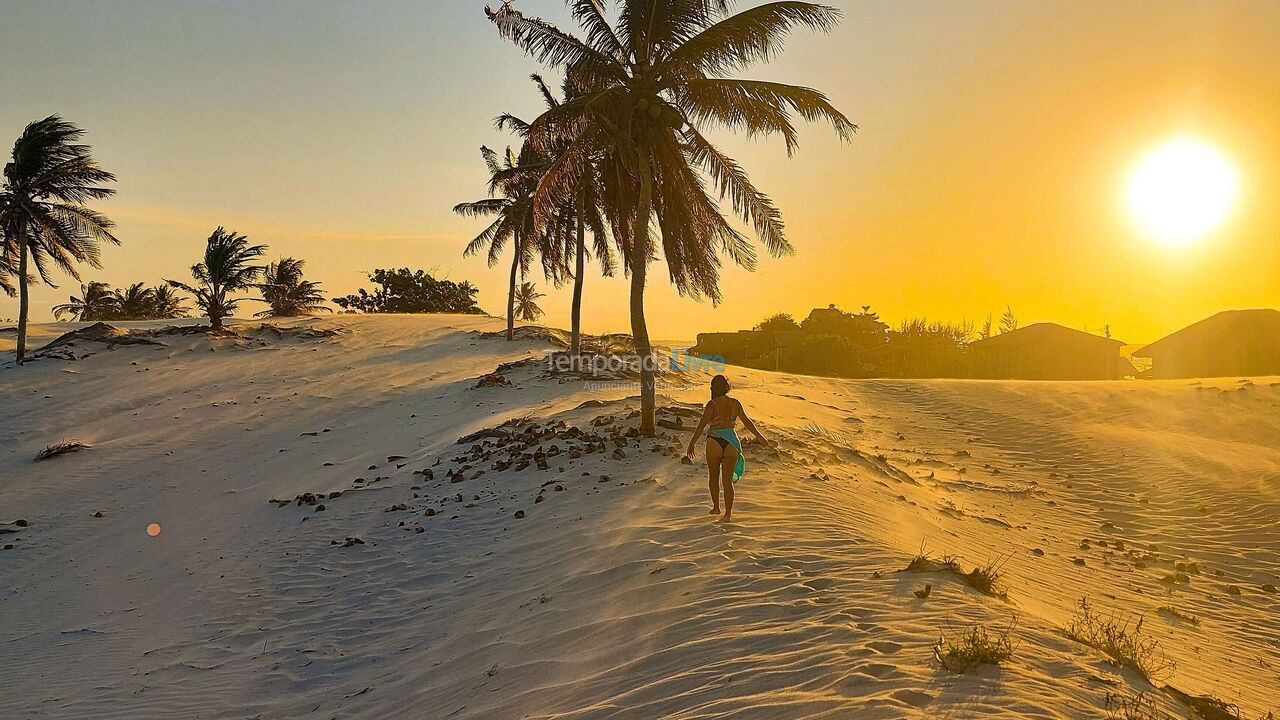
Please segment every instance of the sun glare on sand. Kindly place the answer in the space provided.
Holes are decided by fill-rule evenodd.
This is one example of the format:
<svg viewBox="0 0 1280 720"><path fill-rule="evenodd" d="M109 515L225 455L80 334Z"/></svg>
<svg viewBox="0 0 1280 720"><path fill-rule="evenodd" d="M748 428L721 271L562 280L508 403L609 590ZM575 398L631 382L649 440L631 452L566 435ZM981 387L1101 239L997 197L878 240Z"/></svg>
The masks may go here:
<svg viewBox="0 0 1280 720"><path fill-rule="evenodd" d="M1128 211L1137 225L1154 240L1170 247L1186 246L1218 227L1227 217L1236 201L1239 185L1236 171L1226 156L1209 144L1191 137L1180 137L1168 141L1152 150L1139 161L1129 174L1125 189L1125 198Z"/></svg>

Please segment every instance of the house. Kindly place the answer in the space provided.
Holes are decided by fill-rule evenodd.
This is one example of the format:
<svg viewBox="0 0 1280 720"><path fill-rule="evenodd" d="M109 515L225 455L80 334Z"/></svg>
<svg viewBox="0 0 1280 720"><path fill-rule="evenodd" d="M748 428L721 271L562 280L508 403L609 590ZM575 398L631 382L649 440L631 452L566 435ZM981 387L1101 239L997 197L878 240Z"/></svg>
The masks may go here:
<svg viewBox="0 0 1280 720"><path fill-rule="evenodd" d="M772 352L771 344L765 333L753 330L744 330L735 332L697 333L697 344L689 351L691 355L707 358L714 357L730 364L742 365L747 361Z"/></svg>
<svg viewBox="0 0 1280 720"><path fill-rule="evenodd" d="M1121 341L1091 334L1053 323L1038 323L972 343L969 350L973 375L980 378L1046 380L1110 380L1136 374L1131 364L1120 356Z"/></svg>
<svg viewBox="0 0 1280 720"><path fill-rule="evenodd" d="M1135 352L1134 356L1151 360L1151 367L1142 377L1175 378L1280 375L1280 311L1269 309L1253 309L1221 312L1178 331Z"/></svg>

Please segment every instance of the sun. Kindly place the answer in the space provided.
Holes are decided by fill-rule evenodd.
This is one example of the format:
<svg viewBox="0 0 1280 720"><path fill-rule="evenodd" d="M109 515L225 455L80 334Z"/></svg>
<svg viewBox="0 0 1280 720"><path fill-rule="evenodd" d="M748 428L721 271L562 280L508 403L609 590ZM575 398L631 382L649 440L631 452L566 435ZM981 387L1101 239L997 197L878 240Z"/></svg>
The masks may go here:
<svg viewBox="0 0 1280 720"><path fill-rule="evenodd" d="M1146 154L1129 173L1125 188L1125 200L1128 211L1135 223L1154 240L1170 247L1183 247L1199 239L1222 224L1235 204L1239 189L1237 173L1229 159L1214 146L1192 137L1179 137L1167 141Z"/></svg>

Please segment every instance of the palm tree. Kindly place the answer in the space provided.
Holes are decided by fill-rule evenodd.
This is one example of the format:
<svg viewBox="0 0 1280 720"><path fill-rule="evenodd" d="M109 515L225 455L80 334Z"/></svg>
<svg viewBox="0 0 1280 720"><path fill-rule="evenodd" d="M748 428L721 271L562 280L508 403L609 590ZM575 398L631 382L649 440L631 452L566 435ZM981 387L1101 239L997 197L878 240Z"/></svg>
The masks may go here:
<svg viewBox="0 0 1280 720"><path fill-rule="evenodd" d="M78 321L92 321L108 319L116 313L116 296L112 292L109 285L103 282L92 281L81 285L80 297L70 296L68 303L57 305L52 308L55 318L61 321L64 317L70 316Z"/></svg>
<svg viewBox="0 0 1280 720"><path fill-rule="evenodd" d="M711 128L746 131L748 135L782 135L789 154L798 146L793 116L830 122L841 139L849 139L857 128L817 90L779 83L733 79L725 75L774 56L795 25L828 32L840 19L839 10L805 1L773 2L731 15L732 0L619 0L615 25L606 18L602 0L566 0L572 15L586 33L583 41L540 19L525 16L508 3L487 13L502 33L539 61L566 68L566 74L586 91L532 122L527 140L540 151L566 136L573 139L540 181L534 200L535 212L548 214L569 201L586 164L595 160L603 179L611 228L631 277L630 310L634 347L641 360L641 433L655 435L655 374L644 308L647 267L660 248L673 283L682 294L719 301L719 250L740 266L754 268L755 252L748 240L726 220L707 188L704 174L741 220L751 223L762 244L775 256L791 253L778 208L752 184L740 164L714 146L703 134ZM652 219L657 221L658 237L651 236Z"/></svg>
<svg viewBox="0 0 1280 720"><path fill-rule="evenodd" d="M331 308L326 306L323 292L319 290L319 282L302 280L304 260L285 257L267 266L262 282L258 286L263 296L263 301L269 303L269 309L255 314L255 317L293 317L301 315L311 315L321 312L331 312Z"/></svg>
<svg viewBox="0 0 1280 720"><path fill-rule="evenodd" d="M602 274L610 277L613 273L613 257L609 245L609 238L601 206L602 194L595 161L583 163L570 203L558 209L560 227L551 231L551 242L553 246L569 245L566 254L574 258L574 269L563 271L573 278L570 353L574 358L581 354L581 312L586 260L588 255L584 234L589 227L593 236L593 250L601 265ZM531 78L539 90L548 111L553 110L583 93L570 77L566 77L563 87L564 100L557 99L540 75L534 73ZM568 150L573 138L565 133L551 142L547 154L549 158L532 170L538 178L548 170L551 164ZM530 125L509 113L499 116L496 124L499 129L510 128L521 135L527 137ZM559 270L551 276L557 287L561 284Z"/></svg>
<svg viewBox="0 0 1280 720"><path fill-rule="evenodd" d="M504 247L509 239L513 247L507 308L507 341L514 341L515 300L518 275L522 277L528 270L533 258L537 239L533 215L532 197L538 181L528 174L511 173L518 168L535 166L538 160L527 142L517 157L509 147L501 161L495 151L483 146L481 152L490 173L490 195L501 195L455 206L454 211L464 216L496 218L487 228L468 244L464 251L464 256L472 256L488 245L488 263L490 267L496 265Z"/></svg>
<svg viewBox="0 0 1280 720"><path fill-rule="evenodd" d="M4 236L5 254L17 254L16 273L20 297L16 357L19 364L24 363L29 305L29 261L33 264L41 279L51 286L50 273L55 266L79 281L76 263L84 262L95 268L100 267L100 243L120 244L112 232L113 224L107 217L85 206L85 202L109 198L115 192L104 185L115 180L115 176L99 167L93 159L89 147L77 142L84 134L83 130L55 115L29 124L14 144L11 161L4 167L3 214L0 218L0 235Z"/></svg>
<svg viewBox="0 0 1280 720"><path fill-rule="evenodd" d="M153 290L151 318L158 319L185 318L189 313L189 309L185 304L185 298L178 294L177 289L171 285L164 284L156 286Z"/></svg>
<svg viewBox="0 0 1280 720"><path fill-rule="evenodd" d="M17 287L15 277L18 271L16 243L11 241L5 234L3 224L0 225L0 291L11 298L17 295ZM5 216L6 200L6 193L0 193L0 222L1 224Z"/></svg>
<svg viewBox="0 0 1280 720"><path fill-rule="evenodd" d="M154 289L146 287L144 283L138 282L123 290L118 289L114 291L113 296L114 311L113 318L123 320L143 320L152 318L155 310L154 295Z"/></svg>
<svg viewBox="0 0 1280 720"><path fill-rule="evenodd" d="M194 295L197 306L209 317L212 330L222 330L224 318L233 315L241 299L229 298L230 294L254 287L264 267L249 264L264 254L266 247L262 245L249 245L247 237L225 229L219 225L208 239L203 261L192 266L191 273L196 283L191 285L173 280L167 280L168 284Z"/></svg>
<svg viewBox="0 0 1280 720"><path fill-rule="evenodd" d="M531 322L536 321L544 315L544 311L538 306L537 301L546 295L537 291L534 283L525 281L518 287L515 300L515 313L522 321Z"/></svg>

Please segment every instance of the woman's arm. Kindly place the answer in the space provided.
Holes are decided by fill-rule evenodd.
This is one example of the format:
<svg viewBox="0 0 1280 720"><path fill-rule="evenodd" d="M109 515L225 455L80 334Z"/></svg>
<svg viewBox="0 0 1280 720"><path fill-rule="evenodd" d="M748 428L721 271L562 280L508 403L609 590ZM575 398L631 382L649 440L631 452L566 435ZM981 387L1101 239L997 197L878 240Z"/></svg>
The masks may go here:
<svg viewBox="0 0 1280 720"><path fill-rule="evenodd" d="M713 408L711 402L707 402L704 412L690 440L686 454L687 457L691 457L694 452L696 443L706 427L709 423L712 416Z"/></svg>
<svg viewBox="0 0 1280 720"><path fill-rule="evenodd" d="M738 407L739 415L743 422L744 427L755 435L761 443L771 447L772 443L764 437L755 424L747 415L740 401L738 401Z"/></svg>

